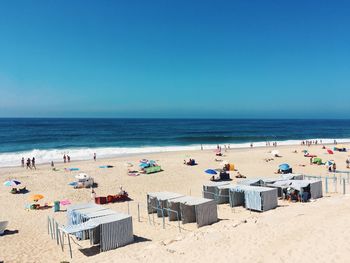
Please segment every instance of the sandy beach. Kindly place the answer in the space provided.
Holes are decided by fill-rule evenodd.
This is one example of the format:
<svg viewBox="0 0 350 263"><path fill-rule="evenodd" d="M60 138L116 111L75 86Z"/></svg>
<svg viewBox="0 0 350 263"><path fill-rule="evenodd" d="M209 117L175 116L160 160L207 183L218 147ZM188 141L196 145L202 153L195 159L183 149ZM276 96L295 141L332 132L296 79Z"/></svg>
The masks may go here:
<svg viewBox="0 0 350 263"><path fill-rule="evenodd" d="M156 225L149 224L146 209L146 192L169 191L195 196L201 196L202 184L210 179L203 171L208 168L222 168L222 163L215 161L216 157L212 150L174 152L147 154L93 161L74 161L68 164L56 163L56 167L60 171L52 171L49 164L38 165L37 170L27 170L21 167L0 168L0 176L2 180L17 179L31 191L27 194L10 194L9 189L1 184L0 199L0 220L9 220L8 233L0 238L0 261L9 262L162 262L299 262L349 262L350 249L347 243L350 239L350 233L347 229L350 225L350 195L339 193L324 193L324 197L313 202L303 203L292 203L280 200L277 208L263 213L251 212L241 207L232 209L226 204L218 206L219 223L199 228L194 224L184 224L180 234L176 222L166 222L166 228L162 228L161 219L156 218ZM80 171L92 176L98 184L96 189L97 196L117 193L120 184L130 194L129 211L133 218L135 243L108 252L100 253L86 241L73 243L73 259L70 259L67 248L63 253L47 233L47 216L52 216L61 224L66 224L66 212L53 213L52 209L42 210L26 210L25 205L30 203L29 196L33 194L43 194L45 199L39 200L41 204L58 200L68 199L74 204L90 201L90 189L75 189L68 185ZM239 172L248 178L265 177L274 177L279 164L288 162L293 168L293 172L325 177L328 173L325 166L309 165L309 159L303 156L302 150L306 148L326 161L332 159L337 163L337 169L347 172L345 161L349 157L349 153L337 152L330 156L319 144L310 146L277 146L281 156L268 162L263 159L272 157L270 153L273 147L228 150L221 159L234 163ZM127 163L131 163L136 167L141 158L157 160L164 171L149 175L127 176ZM116 211L127 212L129 205L125 202L105 205ZM193 158L198 162L197 166L190 167L183 164L183 159ZM79 172L68 172L63 169L70 167L80 168ZM140 223L137 218L137 206L139 202L141 210ZM109 169L98 168L102 165L114 165ZM233 184L238 180L233 177L237 172L232 172Z"/></svg>

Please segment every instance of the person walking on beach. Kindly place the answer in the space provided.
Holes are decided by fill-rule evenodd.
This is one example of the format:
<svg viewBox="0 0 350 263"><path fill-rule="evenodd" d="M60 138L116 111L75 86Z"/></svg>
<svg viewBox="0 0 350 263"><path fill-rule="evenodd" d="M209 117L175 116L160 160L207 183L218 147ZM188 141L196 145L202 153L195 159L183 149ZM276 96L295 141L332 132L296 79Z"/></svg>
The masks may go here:
<svg viewBox="0 0 350 263"><path fill-rule="evenodd" d="M91 188L91 197L92 201L95 201L96 195L95 190L94 192L93 188Z"/></svg>
<svg viewBox="0 0 350 263"><path fill-rule="evenodd" d="M28 158L26 164L26 169L29 169L27 168L31 169L31 162L30 158Z"/></svg>
<svg viewBox="0 0 350 263"><path fill-rule="evenodd" d="M21 166L24 167L25 162L24 157L22 157L21 162Z"/></svg>
<svg viewBox="0 0 350 263"><path fill-rule="evenodd" d="M66 156L67 155L64 155L63 158L64 163L66 163L66 159L67 161Z"/></svg>
<svg viewBox="0 0 350 263"><path fill-rule="evenodd" d="M51 161L51 167L54 167L54 163L55 162Z"/></svg>
<svg viewBox="0 0 350 263"><path fill-rule="evenodd" d="M203 145L201 143L201 150L203 150Z"/></svg>
<svg viewBox="0 0 350 263"><path fill-rule="evenodd" d="M349 170L350 166L350 159L346 159L346 168L348 168Z"/></svg>
<svg viewBox="0 0 350 263"><path fill-rule="evenodd" d="M95 162L96 160L96 153L94 153L94 158L93 156Z"/></svg>
<svg viewBox="0 0 350 263"><path fill-rule="evenodd" d="M35 162L35 158L33 156L32 161L32 167L36 170Z"/></svg>
<svg viewBox="0 0 350 263"><path fill-rule="evenodd" d="M253 143L251 143L250 145L251 149L253 147Z"/></svg>
<svg viewBox="0 0 350 263"><path fill-rule="evenodd" d="M70 156L68 154L67 157L68 163L70 163Z"/></svg>
<svg viewBox="0 0 350 263"><path fill-rule="evenodd" d="M335 172L336 172L336 163L334 162L332 166L332 171Z"/></svg>

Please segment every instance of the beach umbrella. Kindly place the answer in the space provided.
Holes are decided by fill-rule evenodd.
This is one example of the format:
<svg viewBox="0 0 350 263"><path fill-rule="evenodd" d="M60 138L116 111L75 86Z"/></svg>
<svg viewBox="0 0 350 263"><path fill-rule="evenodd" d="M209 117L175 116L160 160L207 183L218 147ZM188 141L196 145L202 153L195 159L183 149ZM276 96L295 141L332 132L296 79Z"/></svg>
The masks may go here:
<svg viewBox="0 0 350 263"><path fill-rule="evenodd" d="M334 161L332 160L328 160L326 163L327 166L329 166L333 165Z"/></svg>
<svg viewBox="0 0 350 263"><path fill-rule="evenodd" d="M289 170L290 168L289 164L285 163L280 165L279 164L279 169L283 171Z"/></svg>
<svg viewBox="0 0 350 263"><path fill-rule="evenodd" d="M43 195L39 194L34 194L36 195L32 195L30 198L30 200L32 200L36 202L39 200L43 199L45 197Z"/></svg>
<svg viewBox="0 0 350 263"><path fill-rule="evenodd" d="M213 175L217 174L217 172L215 170L211 169L207 169L206 171L205 169L205 173Z"/></svg>
<svg viewBox="0 0 350 263"><path fill-rule="evenodd" d="M16 180L10 180L5 182L4 181L4 185L8 187L14 187L20 184L21 184L21 182Z"/></svg>

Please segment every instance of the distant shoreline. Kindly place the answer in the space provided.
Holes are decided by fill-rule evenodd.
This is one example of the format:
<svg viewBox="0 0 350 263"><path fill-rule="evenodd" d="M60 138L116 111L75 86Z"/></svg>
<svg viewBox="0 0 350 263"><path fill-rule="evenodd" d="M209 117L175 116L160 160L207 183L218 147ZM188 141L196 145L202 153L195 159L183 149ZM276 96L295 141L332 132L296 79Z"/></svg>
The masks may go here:
<svg viewBox="0 0 350 263"><path fill-rule="evenodd" d="M178 149L174 148L170 150L149 151L128 153L122 153L108 156L101 154L102 155L97 154L97 160L110 160L128 157L134 157L140 156L140 158L144 158L145 156L166 153L172 153L176 152L179 153L183 152L185 156L191 153L202 152L200 145L194 145L192 146L174 146L179 148ZM310 147L306 145L301 145L300 143L302 140L298 143L290 144L286 144L290 141L277 141L277 147L271 146L261 145L262 143L266 144L266 142L253 143L253 148L268 149L282 149L289 148L295 146L303 146L307 149L319 146L325 145L334 145L334 139L327 139L322 139L322 143L325 140L327 142L320 144L319 142L317 145L313 144ZM91 156L84 158L77 158L76 159L74 155L70 155L72 159L69 163L64 163L62 159L63 155L58 156L61 158L53 160L55 164L65 165L72 164L79 162L84 162L93 161L93 152L98 150L106 149L110 149L107 147L105 148L94 148L78 149L80 151L91 151ZM242 147L233 147L238 144L226 144L231 146L230 149L228 148L225 150L232 152L242 150L246 150L251 149L250 143L246 143L242 146L244 144L239 144ZM13 153L18 155L17 164L13 165L1 166L1 160L0 163L0 169L3 168L21 167L20 162L22 154L25 158L31 158L32 156L24 156L28 151L23 153ZM203 145L203 152L214 151L217 147L216 143L211 145ZM36 159L36 166L38 167L50 165L51 161L41 162L34 156ZM350 143L350 139L335 139L340 144L345 144ZM224 143L219 145L222 147L222 152L225 153ZM76 149L67 149L68 155L70 151L78 150ZM7 154L5 153L1 153L0 158ZM166 146L162 147L157 148L166 148ZM140 149L146 149L141 147L140 147ZM45 151L51 151L49 150L42 150ZM40 151L39 149L34 151Z"/></svg>

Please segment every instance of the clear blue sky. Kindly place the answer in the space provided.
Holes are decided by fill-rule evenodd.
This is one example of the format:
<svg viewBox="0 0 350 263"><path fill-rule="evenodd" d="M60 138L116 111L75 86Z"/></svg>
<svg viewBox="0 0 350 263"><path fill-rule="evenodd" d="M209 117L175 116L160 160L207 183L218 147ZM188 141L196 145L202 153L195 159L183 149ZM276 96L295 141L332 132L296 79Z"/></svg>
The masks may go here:
<svg viewBox="0 0 350 263"><path fill-rule="evenodd" d="M131 0L119 1L64 0L58 1L21 1L0 1L0 117L44 117L154 117L313 118L349 118L350 107L350 1L295 0L287 1L228 1L182 0L136 1Z"/></svg>

